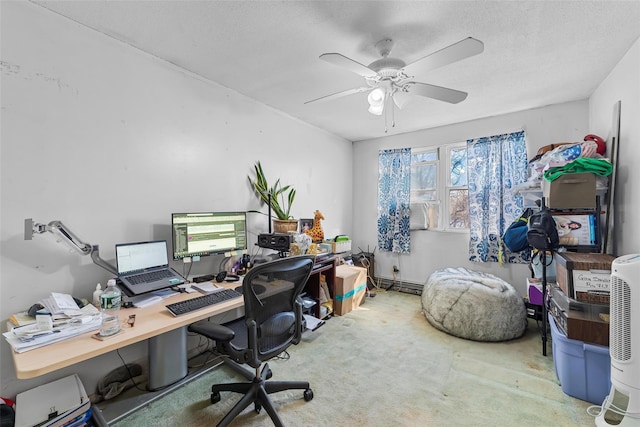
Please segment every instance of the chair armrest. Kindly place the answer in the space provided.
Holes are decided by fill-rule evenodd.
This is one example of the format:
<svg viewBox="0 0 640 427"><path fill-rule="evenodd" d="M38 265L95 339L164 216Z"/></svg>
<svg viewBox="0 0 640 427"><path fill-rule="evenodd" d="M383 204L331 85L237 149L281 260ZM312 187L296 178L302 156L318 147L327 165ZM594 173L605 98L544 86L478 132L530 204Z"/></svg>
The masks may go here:
<svg viewBox="0 0 640 427"><path fill-rule="evenodd" d="M199 322L189 325L188 329L190 332L194 332L216 341L229 342L235 337L235 332L231 329L225 326L218 324L214 322L205 321L203 322Z"/></svg>

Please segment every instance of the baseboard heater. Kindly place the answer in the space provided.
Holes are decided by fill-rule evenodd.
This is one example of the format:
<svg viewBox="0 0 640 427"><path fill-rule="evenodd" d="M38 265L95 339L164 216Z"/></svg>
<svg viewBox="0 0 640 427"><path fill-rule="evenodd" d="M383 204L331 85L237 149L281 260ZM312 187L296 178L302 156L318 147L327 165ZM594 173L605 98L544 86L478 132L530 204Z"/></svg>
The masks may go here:
<svg viewBox="0 0 640 427"><path fill-rule="evenodd" d="M424 287L424 283L416 283L404 281L400 281L391 279L376 277L376 283L381 289L391 290L413 294L417 295L421 295Z"/></svg>

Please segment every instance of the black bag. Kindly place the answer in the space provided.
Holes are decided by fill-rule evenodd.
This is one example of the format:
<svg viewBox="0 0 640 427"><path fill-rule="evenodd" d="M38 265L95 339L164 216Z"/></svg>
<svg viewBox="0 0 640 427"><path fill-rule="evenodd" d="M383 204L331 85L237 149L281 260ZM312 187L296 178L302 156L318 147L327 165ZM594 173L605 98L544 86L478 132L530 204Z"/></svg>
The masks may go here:
<svg viewBox="0 0 640 427"><path fill-rule="evenodd" d="M552 215L548 209L544 209L536 213L535 213L529 218L529 222L527 234L527 239L530 245L534 248L544 250L552 250L557 248L559 244L559 238L555 222Z"/></svg>
<svg viewBox="0 0 640 427"><path fill-rule="evenodd" d="M533 212L532 208L527 208L522 215L512 222L505 232L502 239L507 249L512 252L519 252L528 249L530 246L527 237L528 225L529 219Z"/></svg>

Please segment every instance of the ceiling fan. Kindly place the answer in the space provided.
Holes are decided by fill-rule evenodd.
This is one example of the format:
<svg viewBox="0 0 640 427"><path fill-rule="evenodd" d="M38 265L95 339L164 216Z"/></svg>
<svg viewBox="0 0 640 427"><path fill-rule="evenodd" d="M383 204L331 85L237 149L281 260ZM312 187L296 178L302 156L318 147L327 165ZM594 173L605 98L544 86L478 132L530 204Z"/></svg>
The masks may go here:
<svg viewBox="0 0 640 427"><path fill-rule="evenodd" d="M422 96L454 104L461 102L467 97L467 93L460 91L420 82L414 80L416 75L456 62L483 52L484 48L483 42L473 38L469 37L408 64L400 59L388 57L395 43L390 39L384 39L378 42L375 46L381 57L367 66L338 53L327 53L320 55L320 59L341 67L364 77L367 85L335 93L305 102L305 104L320 101L326 101L358 93L368 92L369 110L372 114L381 115L387 102L392 101L400 110L411 100L412 96Z"/></svg>

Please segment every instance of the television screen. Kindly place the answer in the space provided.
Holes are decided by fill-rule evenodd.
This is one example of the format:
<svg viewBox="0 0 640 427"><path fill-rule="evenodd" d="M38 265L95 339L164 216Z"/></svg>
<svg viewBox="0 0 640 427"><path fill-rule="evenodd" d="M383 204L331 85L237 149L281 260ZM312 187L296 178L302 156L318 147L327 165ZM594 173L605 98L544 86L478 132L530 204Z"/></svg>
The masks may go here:
<svg viewBox="0 0 640 427"><path fill-rule="evenodd" d="M225 254L229 252L247 250L246 212L205 212L201 213L172 213L173 259L178 260L188 257L201 256L216 254Z"/></svg>

